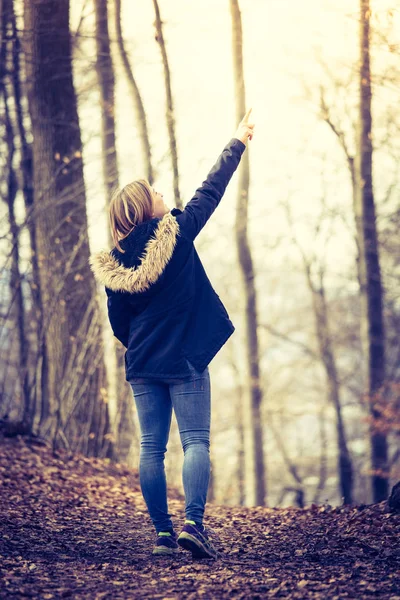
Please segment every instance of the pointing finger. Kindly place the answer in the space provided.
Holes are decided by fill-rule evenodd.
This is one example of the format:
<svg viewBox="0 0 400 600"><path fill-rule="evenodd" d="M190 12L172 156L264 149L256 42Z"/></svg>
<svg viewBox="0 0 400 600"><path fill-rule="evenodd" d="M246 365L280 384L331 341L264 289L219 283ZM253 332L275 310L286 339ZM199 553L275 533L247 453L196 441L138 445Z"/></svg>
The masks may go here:
<svg viewBox="0 0 400 600"><path fill-rule="evenodd" d="M246 113L244 117L243 116L243 121L246 122L248 121L250 114L252 110L252 108L250 108Z"/></svg>

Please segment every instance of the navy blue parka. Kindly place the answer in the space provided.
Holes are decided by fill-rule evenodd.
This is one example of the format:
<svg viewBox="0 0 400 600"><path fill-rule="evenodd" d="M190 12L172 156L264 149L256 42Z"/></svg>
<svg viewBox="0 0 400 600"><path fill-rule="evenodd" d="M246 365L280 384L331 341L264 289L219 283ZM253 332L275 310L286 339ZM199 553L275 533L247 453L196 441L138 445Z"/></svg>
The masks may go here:
<svg viewBox="0 0 400 600"><path fill-rule="evenodd" d="M223 304L210 282L194 245L194 240L218 205L246 147L241 140L233 137L224 148L205 180L182 211L175 208L161 218L157 217L135 226L129 234L119 242L125 253L121 253L115 246L111 251L103 250L92 255L89 260L91 268L97 281L105 287L109 320L114 334L126 348L125 357L126 380L137 378L148 378L154 380L181 378L191 375L185 358L199 371L203 371L232 334L235 329Z"/></svg>

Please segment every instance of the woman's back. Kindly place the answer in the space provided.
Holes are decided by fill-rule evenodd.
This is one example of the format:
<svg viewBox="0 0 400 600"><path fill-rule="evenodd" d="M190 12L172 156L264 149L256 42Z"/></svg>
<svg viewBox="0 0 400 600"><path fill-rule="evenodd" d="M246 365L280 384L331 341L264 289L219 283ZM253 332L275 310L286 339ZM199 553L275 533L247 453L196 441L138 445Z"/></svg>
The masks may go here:
<svg viewBox="0 0 400 600"><path fill-rule="evenodd" d="M127 380L137 377L146 377L155 379L186 377L190 374L186 358L199 370L203 371L235 329L225 308L206 274L193 242L218 205L246 147L239 139L233 137L225 147L206 179L183 211L173 209L161 218L152 219L137 226L121 243L124 253L115 248L111 252L103 251L92 257L91 263L96 279L105 286L108 299L108 314L115 335L127 348L125 359Z"/></svg>

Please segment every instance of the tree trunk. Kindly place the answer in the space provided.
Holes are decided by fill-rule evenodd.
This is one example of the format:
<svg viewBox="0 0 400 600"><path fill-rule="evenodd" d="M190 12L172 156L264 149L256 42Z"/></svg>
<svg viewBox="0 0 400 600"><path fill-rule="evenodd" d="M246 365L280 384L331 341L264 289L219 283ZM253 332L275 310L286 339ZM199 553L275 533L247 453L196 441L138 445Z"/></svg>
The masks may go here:
<svg viewBox="0 0 400 600"><path fill-rule="evenodd" d="M175 204L177 208L182 210L183 206L179 190L179 182L178 159L175 129L174 109L171 86L171 79L169 65L163 36L162 25L159 8L157 0L153 0L155 15L156 41L159 43L163 62L165 86L167 105L166 117L168 130L171 156L173 173L173 180Z"/></svg>
<svg viewBox="0 0 400 600"><path fill-rule="evenodd" d="M98 456L112 456L108 410L105 400L106 378L100 316L94 279L90 269L85 190L83 177L82 148L74 87L72 77L71 44L69 28L69 0L24 0L25 46L28 97L33 137L33 169L34 195L37 208L35 222L39 270L44 318L44 332L46 343L43 413L46 419L42 426L49 434L55 447L63 440L72 450Z"/></svg>
<svg viewBox="0 0 400 600"><path fill-rule="evenodd" d="M10 300L11 307L9 313L13 321L18 339L18 377L14 384L14 397L22 399L22 406L18 406L20 416L18 420L24 430L32 433L33 417L31 413L28 374L28 358L29 352L28 337L26 333L26 323L24 298L22 290L22 279L20 271L20 254L19 250L20 240L20 229L16 220L15 211L15 201L18 190L18 185L15 171L13 165L15 150L13 126L11 120L7 87L4 82L0 80L0 97L3 96L5 111L4 120L8 153L5 170L7 187L7 195L6 200L8 211L9 225L11 237ZM20 404L17 399L16 403Z"/></svg>
<svg viewBox="0 0 400 600"><path fill-rule="evenodd" d="M250 502L259 505L265 505L266 499L266 473L264 455L263 431L261 415L262 390L260 381L259 350L257 328L258 322L257 318L255 276L252 258L247 236L249 181L249 149L247 149L242 158L239 169L236 223L235 227L238 256L242 277L245 301L246 342L247 348L246 356L247 366L248 390L243 393L249 403L247 412L249 420L247 428L247 440L245 456L249 461L249 466L246 470L246 474L253 478ZM242 30L241 17L238 0L230 0L232 23L234 69L236 104L236 122L239 123L245 113L245 91L242 52Z"/></svg>
<svg viewBox="0 0 400 600"><path fill-rule="evenodd" d="M32 270L32 276L31 290L32 302L31 315L33 316L36 329L36 365L35 374L29 390L29 410L26 402L26 408L30 414L25 416L24 420L30 421L34 430L37 413L41 405L42 395L42 383L43 375L42 371L44 364L42 357L45 352L43 347L45 342L41 333L43 329L43 313L41 303L40 283L37 253L36 232L34 224L34 208L32 158L32 144L27 142L26 122L23 106L22 80L20 58L22 53L20 33L17 26L13 0L8 0L10 8L10 19L12 31L12 61L13 69L11 75L16 117L16 128L19 137L20 157L20 169L16 174L18 178L18 185L23 194L26 217L26 225L28 230L30 242Z"/></svg>
<svg viewBox="0 0 400 600"><path fill-rule="evenodd" d="M316 289L311 279L310 269L308 266L307 271L308 286L309 285L312 295L320 357L326 373L329 400L335 408L338 457L338 470L340 485L341 496L344 504L352 503L353 477L353 470L351 458L348 448L343 419L340 397L340 387L338 377L334 352L332 346L328 320L328 313L322 276L319 289Z"/></svg>
<svg viewBox="0 0 400 600"><path fill-rule="evenodd" d="M32 431L33 421L28 374L28 363L29 347L26 332L26 324L24 300L22 289L22 279L20 271L19 247L20 241L19 237L20 231L15 215L15 200L18 190L18 182L13 163L15 151L15 135L9 107L9 94L5 71L1 70L0 75L0 93L3 97L4 105L4 119L6 142L8 153L6 164L7 201L11 239L11 260L10 291L11 303L16 302L14 311L16 328L18 336L18 349L19 357L18 370L20 390L15 392L15 397L22 397L21 421L25 429ZM12 28L13 16L13 0L4 0L0 5L1 38L0 51L0 65L5 68L13 63L13 54L15 43L14 39L9 36L7 41L7 29L10 24Z"/></svg>
<svg viewBox="0 0 400 600"><path fill-rule="evenodd" d="M371 453L371 464L375 473L372 478L372 492L375 501L381 501L387 498L389 472L387 439L386 434L378 431L376 426L381 416L381 410L373 401L374 394L380 395L380 388L385 384L385 337L383 317L383 295L379 262L379 250L376 226L372 174L372 117L371 110L372 88L371 90L369 23L370 15L369 0L360 0L360 53L361 57L359 73L360 81L360 113L355 158L351 155L343 132L332 119L329 109L321 93L321 107L324 118L338 138L346 156L351 176L356 233L357 259L357 273L360 290L361 316L360 333L362 345L363 362L366 366L363 376L367 379L365 387L371 419L370 433ZM377 401L384 402L384 393Z"/></svg>
<svg viewBox="0 0 400 600"><path fill-rule="evenodd" d="M237 503L241 506L245 506L245 442L244 419L244 408L243 404L245 399L243 392L243 387L237 362L235 358L232 345L230 345L230 359L229 363L233 371L236 393L235 403L236 409L235 424L237 435L237 460L236 475L238 492L237 499Z"/></svg>
<svg viewBox="0 0 400 600"><path fill-rule="evenodd" d="M110 49L110 43L108 25L108 19L107 0L95 0L96 40L96 68L100 90L102 126L101 130L102 148L102 157L103 175L107 198L110 199L114 190L118 185L118 170L117 155L115 133L115 118L114 85L115 85L113 65ZM109 230L109 242L112 243L111 235Z"/></svg>
<svg viewBox="0 0 400 600"><path fill-rule="evenodd" d="M379 502L388 498L388 450L386 434L378 431L376 426L381 414L379 403L384 401L379 396L385 382L385 336L383 316L383 292L381 280L372 175L372 133L370 53L370 13L369 0L360 0L360 53L361 57L360 80L360 112L358 150L356 160L357 185L356 190L356 217L361 224L360 255L362 337L367 365L367 393L371 418L370 434L371 444L371 462L374 473L372 477L373 502Z"/></svg>
<svg viewBox="0 0 400 600"><path fill-rule="evenodd" d="M140 93L130 65L128 56L124 46L121 22L121 0L115 0L115 23L117 42L124 70L126 75L133 100L142 151L143 160L149 183L152 184L154 180L154 176L152 164L151 151L148 132L146 114Z"/></svg>
<svg viewBox="0 0 400 600"><path fill-rule="evenodd" d="M244 396L241 385L240 383L237 399L237 413L236 420L238 444L237 453L237 469L238 491L238 503L241 507L245 505L245 443L244 416L244 405L243 407Z"/></svg>
<svg viewBox="0 0 400 600"><path fill-rule="evenodd" d="M101 133L102 141L102 154L103 176L107 199L107 205L110 201L113 192L118 186L119 182L118 165L115 130L115 98L114 91L115 83L109 36L107 0L95 0L96 32L96 41L97 57L96 66L99 84L101 101L102 127ZM125 350L122 344L113 337L115 352L107 361L109 386L108 401L112 431L116 447L116 454L120 462L127 462L134 434L134 427L132 393L129 384L122 385L118 383L125 380L125 362L124 358ZM110 248L114 245L110 228L108 228L108 236Z"/></svg>

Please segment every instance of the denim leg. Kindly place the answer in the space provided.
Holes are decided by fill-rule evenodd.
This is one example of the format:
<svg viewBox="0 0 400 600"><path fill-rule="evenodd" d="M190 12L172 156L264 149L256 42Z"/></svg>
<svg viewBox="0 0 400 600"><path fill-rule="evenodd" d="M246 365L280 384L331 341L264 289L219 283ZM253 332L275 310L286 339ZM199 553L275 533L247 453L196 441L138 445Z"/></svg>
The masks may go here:
<svg viewBox="0 0 400 600"><path fill-rule="evenodd" d="M201 373L192 368L192 378L187 381L170 385L170 394L178 425L182 445L184 452L184 459L182 476L186 502L185 510L187 519L193 520L200 524L203 520L210 475L210 431L211 409L210 377L208 367Z"/></svg>
<svg viewBox="0 0 400 600"><path fill-rule="evenodd" d="M131 385L137 410L141 433L140 461L139 466L139 476L142 493L148 509L149 514L157 533L174 527L168 511L167 486L164 462L171 422L172 408L168 385L150 382L146 383L138 383L132 382Z"/></svg>

